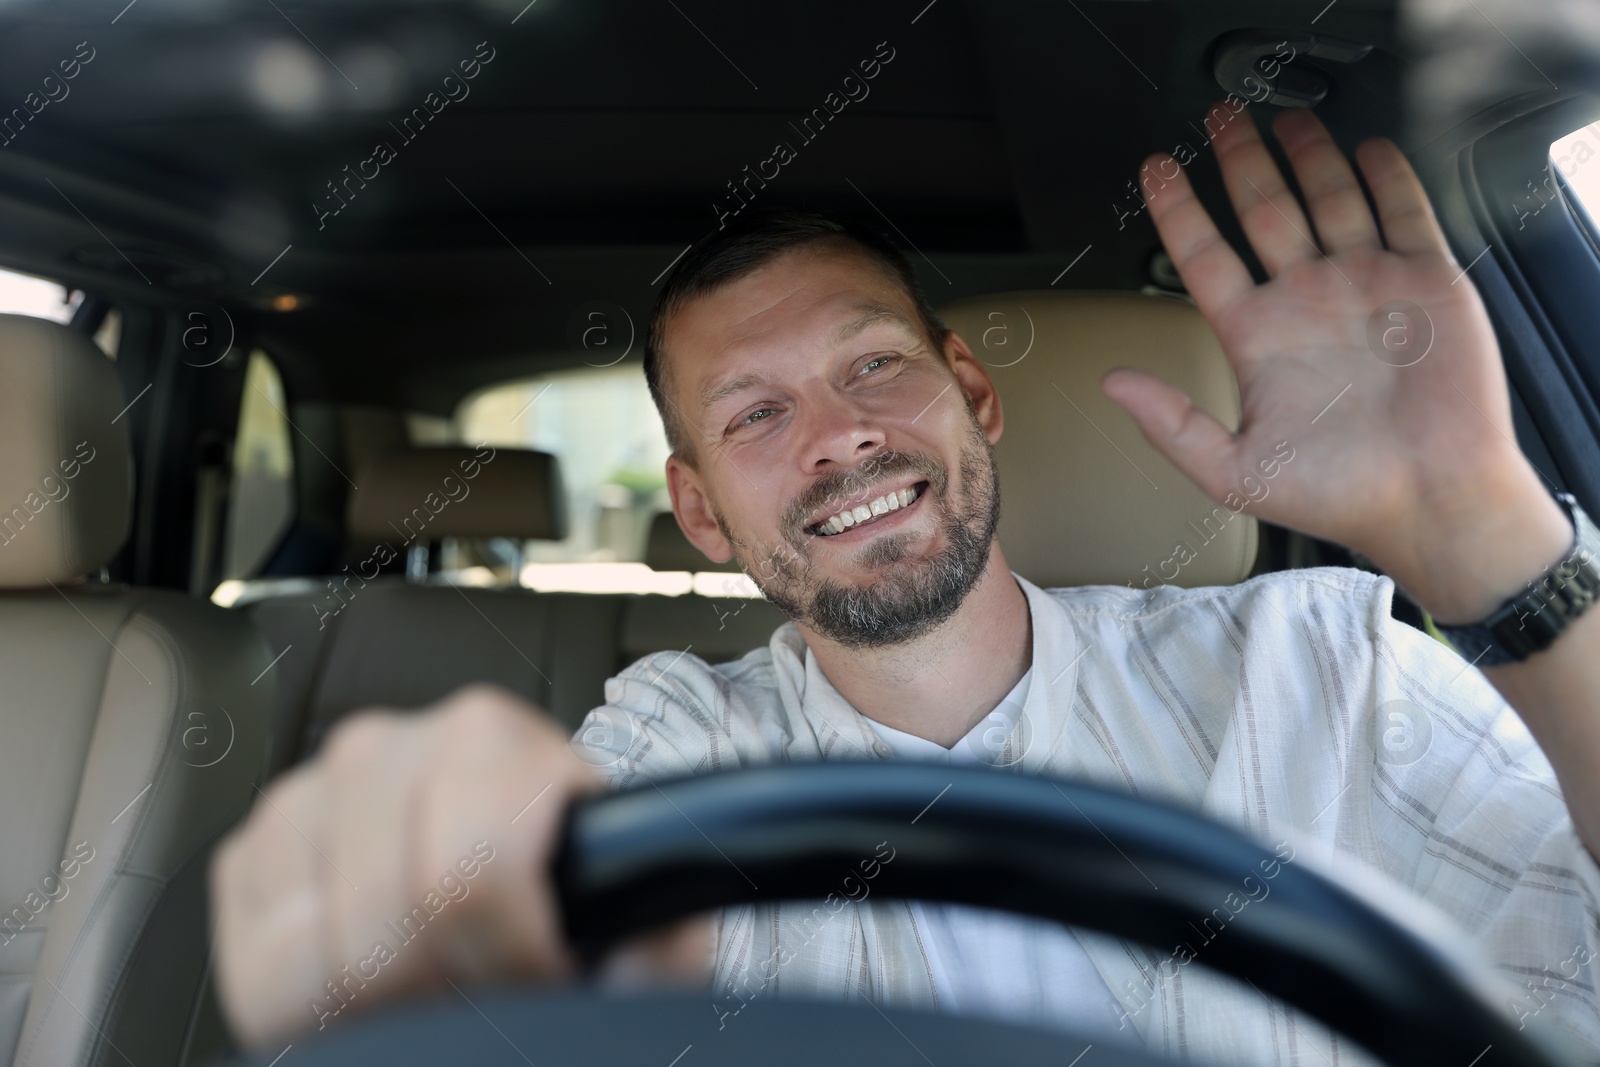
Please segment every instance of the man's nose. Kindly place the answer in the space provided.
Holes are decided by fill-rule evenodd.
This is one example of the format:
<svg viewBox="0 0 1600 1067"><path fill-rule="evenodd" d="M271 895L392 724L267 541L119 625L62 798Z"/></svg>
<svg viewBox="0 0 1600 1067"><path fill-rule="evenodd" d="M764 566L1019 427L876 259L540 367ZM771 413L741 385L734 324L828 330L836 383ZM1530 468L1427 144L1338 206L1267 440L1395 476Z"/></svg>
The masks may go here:
<svg viewBox="0 0 1600 1067"><path fill-rule="evenodd" d="M849 398L833 394L812 399L807 420L807 432L804 436L804 451L801 456L802 465L807 473L818 473L834 466L852 467L865 455L882 449L887 443L886 429L880 420Z"/></svg>

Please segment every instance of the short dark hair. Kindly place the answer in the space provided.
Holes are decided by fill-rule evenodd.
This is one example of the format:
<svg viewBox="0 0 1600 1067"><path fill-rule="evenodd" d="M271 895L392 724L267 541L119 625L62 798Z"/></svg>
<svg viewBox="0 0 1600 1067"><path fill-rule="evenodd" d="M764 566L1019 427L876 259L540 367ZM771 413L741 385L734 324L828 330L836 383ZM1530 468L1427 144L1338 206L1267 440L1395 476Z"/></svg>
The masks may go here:
<svg viewBox="0 0 1600 1067"><path fill-rule="evenodd" d="M696 462L693 438L680 413L667 395L663 359L666 321L689 302L753 272L788 251L827 241L840 241L852 244L899 282L914 303L921 323L934 345L942 345L948 331L919 284L910 260L897 246L866 225L841 216L815 212L772 210L750 213L706 235L693 244L672 269L658 295L647 330L644 352L644 367L650 393L659 411L672 452L693 466Z"/></svg>

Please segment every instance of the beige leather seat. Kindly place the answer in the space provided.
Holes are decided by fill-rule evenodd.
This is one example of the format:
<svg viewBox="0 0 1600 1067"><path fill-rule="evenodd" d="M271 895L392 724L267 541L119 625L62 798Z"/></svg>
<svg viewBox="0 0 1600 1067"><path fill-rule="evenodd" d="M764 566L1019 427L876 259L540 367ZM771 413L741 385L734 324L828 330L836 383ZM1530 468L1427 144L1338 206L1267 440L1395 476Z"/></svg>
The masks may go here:
<svg viewBox="0 0 1600 1067"><path fill-rule="evenodd" d="M557 461L547 453L501 448L486 460L468 448L419 448L384 454L360 469L348 511L349 533L362 548L355 563L324 583L322 591L260 600L246 609L275 652L284 650L273 763L275 770L311 753L337 720L360 706L420 707L472 682L493 682L534 701L571 726L603 700L604 681L616 671L617 636L625 598L470 587L376 576L380 565L438 537L556 539L565 534L564 502Z"/></svg>
<svg viewBox="0 0 1600 1067"><path fill-rule="evenodd" d="M604 682L631 662L651 652L689 647L714 663L764 645L784 617L763 600L733 597L625 595L538 592L520 588L479 588L372 576L377 568L357 563L316 591L258 600L245 608L275 651L288 649L277 666L280 680L273 767L279 769L312 753L338 719L363 705L416 708L438 700L463 685L491 681L536 702L574 730L589 710L604 702ZM553 539L564 535L559 464L546 453L499 448L473 480L464 479L461 464L476 454L470 448L406 449L380 457L361 470L349 509L349 533L370 548L363 559L393 560L436 536ZM659 570L718 570L687 542L668 513L652 525L647 563Z"/></svg>
<svg viewBox="0 0 1600 1067"><path fill-rule="evenodd" d="M179 1064L194 1038L208 958L205 868L213 842L247 809L265 769L273 685L266 648L244 619L174 592L85 584L119 550L130 528L132 475L123 399L113 365L86 338L56 323L3 314L0 319L0 1028L0 1063L45 1067L130 1063L152 1067Z"/></svg>
<svg viewBox="0 0 1600 1067"><path fill-rule="evenodd" d="M758 598L710 596L693 593L680 596L651 595L632 597L626 609L620 643L620 659L623 666L653 652L686 649L714 664L735 658L767 644L774 630L787 618L769 602ZM671 512L654 515L648 532L644 562L656 571L739 572L736 563L713 564L686 539Z"/></svg>
<svg viewBox="0 0 1600 1067"><path fill-rule="evenodd" d="M739 573L741 569L733 559L722 563L713 563L687 539L672 512L664 511L654 514L648 527L643 561L653 570L665 572L694 572Z"/></svg>
<svg viewBox="0 0 1600 1067"><path fill-rule="evenodd" d="M964 338L991 375L1002 398L1006 427L995 452L1003 504L999 538L1012 569L1042 587L1111 583L1146 588L1168 583L1189 587L1232 583L1249 575L1256 557L1259 530L1250 513L1213 503L1147 443L1131 418L1098 390L1100 377L1113 366L1131 365L1163 376L1230 428L1238 425L1239 403L1235 378L1208 323L1186 299L1133 293L1029 291L997 294L964 300L940 310L946 324ZM1241 496L1261 488L1242 487Z"/></svg>

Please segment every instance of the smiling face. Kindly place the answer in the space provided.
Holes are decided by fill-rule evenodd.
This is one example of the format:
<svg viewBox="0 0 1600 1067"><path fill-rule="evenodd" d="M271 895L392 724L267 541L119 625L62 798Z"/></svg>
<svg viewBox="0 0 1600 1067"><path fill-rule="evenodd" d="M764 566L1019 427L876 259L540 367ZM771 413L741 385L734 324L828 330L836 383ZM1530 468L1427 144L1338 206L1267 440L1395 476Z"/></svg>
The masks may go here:
<svg viewBox="0 0 1600 1067"><path fill-rule="evenodd" d="M826 240L783 253L758 269L688 302L666 324L665 386L694 445L694 465L676 455L668 461L668 483L680 523L692 541L714 561L734 557L769 599L804 628L851 648L884 646L917 637L952 616L987 566L998 514L998 489L990 447L1001 432L1000 404L991 383L963 342L952 334L937 347L923 329L911 297L888 272L844 242Z"/></svg>

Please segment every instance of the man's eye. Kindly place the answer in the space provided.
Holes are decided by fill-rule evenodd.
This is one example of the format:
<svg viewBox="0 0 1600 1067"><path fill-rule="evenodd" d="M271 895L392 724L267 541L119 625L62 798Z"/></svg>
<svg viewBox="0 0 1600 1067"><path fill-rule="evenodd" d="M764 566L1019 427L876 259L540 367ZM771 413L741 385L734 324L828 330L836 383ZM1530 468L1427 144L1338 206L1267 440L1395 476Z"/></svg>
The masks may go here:
<svg viewBox="0 0 1600 1067"><path fill-rule="evenodd" d="M863 365L858 372L857 377L862 376L868 373L892 362L895 357L886 355L872 358Z"/></svg>
<svg viewBox="0 0 1600 1067"><path fill-rule="evenodd" d="M767 408L754 410L742 420L741 425L762 421L767 418L776 413L775 409Z"/></svg>

